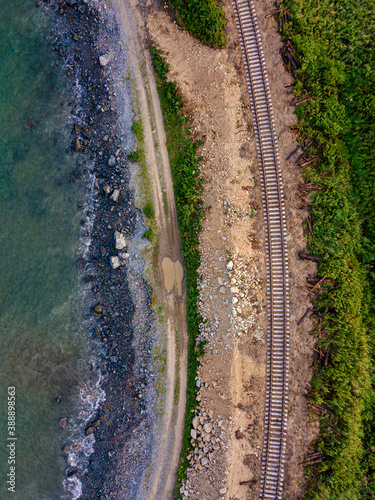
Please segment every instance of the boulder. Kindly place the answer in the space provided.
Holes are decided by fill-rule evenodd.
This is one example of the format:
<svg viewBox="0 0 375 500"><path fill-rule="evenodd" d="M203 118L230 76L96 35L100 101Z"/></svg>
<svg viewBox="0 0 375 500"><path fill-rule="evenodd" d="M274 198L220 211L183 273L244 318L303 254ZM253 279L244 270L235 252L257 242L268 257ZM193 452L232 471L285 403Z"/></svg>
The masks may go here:
<svg viewBox="0 0 375 500"><path fill-rule="evenodd" d="M109 63L111 59L110 54L106 53L108 54L104 54L100 56L99 57L99 62L102 67L104 67Z"/></svg>
<svg viewBox="0 0 375 500"><path fill-rule="evenodd" d="M197 428L199 424L199 417L197 416L195 416L192 421L193 428L196 429L197 429Z"/></svg>
<svg viewBox="0 0 375 500"><path fill-rule="evenodd" d="M67 417L64 417L60 418L58 422L59 426L63 428L65 430L67 427L68 423L68 419Z"/></svg>
<svg viewBox="0 0 375 500"><path fill-rule="evenodd" d="M116 202L117 202L119 197L120 191L119 189L114 189L113 194L112 192L111 199Z"/></svg>
<svg viewBox="0 0 375 500"><path fill-rule="evenodd" d="M116 157L114 155L110 155L108 162L109 167L110 166L114 166L116 163Z"/></svg>
<svg viewBox="0 0 375 500"><path fill-rule="evenodd" d="M120 261L118 256L111 256L110 259L111 268L116 269L120 267Z"/></svg>
<svg viewBox="0 0 375 500"><path fill-rule="evenodd" d="M76 474L77 473L77 469L73 468L72 468L70 469L69 469L67 473L67 477L70 477Z"/></svg>
<svg viewBox="0 0 375 500"><path fill-rule="evenodd" d="M210 433L211 432L213 427L211 423L205 423L204 426L204 430L206 433Z"/></svg>
<svg viewBox="0 0 375 500"><path fill-rule="evenodd" d="M127 244L124 236L121 232L117 231L115 231L115 246L117 250L121 250L125 248Z"/></svg>
<svg viewBox="0 0 375 500"><path fill-rule="evenodd" d="M91 314L95 317L100 317L103 311L103 307L99 302L96 306L91 309Z"/></svg>

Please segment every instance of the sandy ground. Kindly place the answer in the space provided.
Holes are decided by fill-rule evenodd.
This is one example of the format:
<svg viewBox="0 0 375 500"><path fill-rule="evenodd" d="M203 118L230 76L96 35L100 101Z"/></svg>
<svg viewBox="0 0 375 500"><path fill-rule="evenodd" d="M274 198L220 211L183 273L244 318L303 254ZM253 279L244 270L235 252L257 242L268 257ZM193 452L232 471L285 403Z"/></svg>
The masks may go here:
<svg viewBox="0 0 375 500"><path fill-rule="evenodd" d="M180 490L184 498L207 499L258 499L265 398L266 316L264 234L255 142L242 61L231 3L226 1L228 49L217 51L203 46L178 27L165 8L157 12L149 7L147 25L152 41L163 50L169 64L169 78L178 84L187 110L193 117L192 128L195 138L203 138L201 172L205 182L204 203L208 210L200 238L201 264L200 309L205 321L200 334L209 341L198 376L199 394L199 410L196 418L192 415L192 443L195 451L190 455L188 479ZM290 256L291 310L291 374L285 498L296 499L303 493L303 472L301 464L309 443L316 433L316 423L309 422L305 396L311 378L312 342L307 332L312 328L309 318L298 329L296 323L309 306L309 299L295 285L304 286L306 276L315 272L315 265L298 260L298 253L306 247L301 223L308 214L301 209L296 187L301 179L294 160L286 161L287 156L297 145L290 128L297 120L294 114L291 89L284 87L293 81L283 68L279 50L281 44L274 18L265 19L266 14L274 7L271 1L256 2L268 70L286 195L288 239ZM255 479L254 483L243 485L239 483ZM143 7L151 6L151 2L143 2Z"/></svg>

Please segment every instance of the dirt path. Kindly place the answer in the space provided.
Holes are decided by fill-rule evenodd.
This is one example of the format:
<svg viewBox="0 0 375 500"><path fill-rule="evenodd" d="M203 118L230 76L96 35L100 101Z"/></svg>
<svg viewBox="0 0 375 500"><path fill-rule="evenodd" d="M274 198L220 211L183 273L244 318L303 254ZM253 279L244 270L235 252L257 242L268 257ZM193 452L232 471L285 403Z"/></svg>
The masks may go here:
<svg viewBox="0 0 375 500"><path fill-rule="evenodd" d="M149 500L169 498L172 490L181 446L184 418L186 391L187 363L187 337L185 295L181 250L172 182L161 111L149 55L145 47L146 38L142 18L138 9L139 5L136 0L112 0L112 6L116 12L123 39L128 45L131 61L131 72L134 80L145 139L145 151L154 200L154 210L158 228L158 244L156 266L153 283L154 294L164 311L164 321L167 331L165 341L166 359L165 378L162 383L165 391L162 403L163 407L160 419L160 429L154 442L152 462L149 467L138 497Z"/></svg>

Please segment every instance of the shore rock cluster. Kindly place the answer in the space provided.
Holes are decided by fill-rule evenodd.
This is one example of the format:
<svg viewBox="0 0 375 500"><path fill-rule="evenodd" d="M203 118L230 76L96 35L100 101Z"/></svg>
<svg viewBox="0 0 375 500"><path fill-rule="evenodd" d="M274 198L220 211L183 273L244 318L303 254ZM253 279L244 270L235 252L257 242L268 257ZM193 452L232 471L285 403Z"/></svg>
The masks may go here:
<svg viewBox="0 0 375 500"><path fill-rule="evenodd" d="M72 78L74 90L71 104L71 144L67 152L76 157L76 168L70 181L75 182L79 179L88 186L88 195L77 206L82 212L82 254L77 261L89 289L86 299L87 312L91 317L91 335L93 343L93 355L92 370L98 372L106 398L92 419L82 424L82 439L95 439L94 451L87 461L83 448L73 443L62 443L63 454L68 466L75 464L74 475L82 481L82 499L117 498L135 498L137 485L135 478L141 477L149 458L152 417L149 411L155 397L153 387L155 374L152 369L152 339L153 317L150 306L151 292L149 285L144 281L144 263L139 254L146 244L142 237L144 231L142 210L138 209L127 156L134 146L131 130L133 113L128 100L119 102L117 83L121 79L116 73L126 74L125 59L119 39L119 29L104 2L80 0L46 0L37 4L41 8L48 8L55 16L55 25L50 42L67 70L67 77ZM67 467L67 477L72 476L72 467ZM128 480L128 484L125 494L122 489ZM120 485L117 479L119 474L123 478Z"/></svg>

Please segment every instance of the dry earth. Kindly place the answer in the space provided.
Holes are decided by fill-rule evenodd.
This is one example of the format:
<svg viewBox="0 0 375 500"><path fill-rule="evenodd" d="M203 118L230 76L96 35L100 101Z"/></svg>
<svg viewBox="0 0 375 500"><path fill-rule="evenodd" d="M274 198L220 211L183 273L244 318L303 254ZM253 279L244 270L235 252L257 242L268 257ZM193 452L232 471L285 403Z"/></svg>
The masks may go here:
<svg viewBox="0 0 375 500"><path fill-rule="evenodd" d="M206 138L199 154L203 157L201 169L205 183L204 202L207 212L200 238L201 263L200 310L206 322L201 327L201 335L208 340L207 349L198 375L199 395L199 412L192 420L192 441L195 451L191 454L187 480L181 489L184 498L205 499L258 499L265 397L266 319L264 233L255 143L241 53L231 3L226 1L228 49L219 51L208 48L199 43L176 24L166 11L152 12L146 23L152 40L165 53L169 66L169 78L178 84L187 110L193 116L192 129L196 138ZM290 262L291 304L291 371L285 490L284 497L293 500L303 495L304 478L301 463L309 445L317 431L317 423L308 419L306 395L311 372L313 342L308 332L311 328L311 318L297 328L297 321L310 305L308 298L296 285L304 286L306 277L315 273L315 265L298 260L298 252L306 248L302 224L307 214L300 206L297 188L301 178L294 159L285 160L297 145L290 126L297 122L291 102L293 97L291 88L292 78L284 69L279 52L281 45L275 20L266 16L274 6L271 1L255 2L266 57L284 180ZM239 484L256 478L252 485Z"/></svg>

